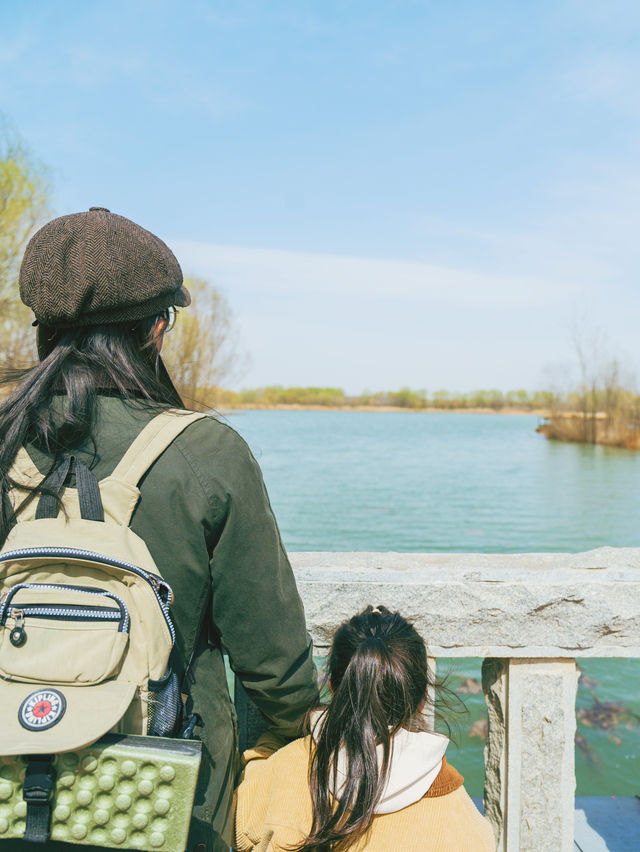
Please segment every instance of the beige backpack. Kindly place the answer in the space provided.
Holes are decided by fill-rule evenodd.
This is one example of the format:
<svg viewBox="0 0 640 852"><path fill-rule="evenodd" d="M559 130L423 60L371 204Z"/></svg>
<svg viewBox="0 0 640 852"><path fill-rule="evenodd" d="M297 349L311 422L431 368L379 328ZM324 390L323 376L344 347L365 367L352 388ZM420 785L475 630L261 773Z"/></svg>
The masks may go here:
<svg viewBox="0 0 640 852"><path fill-rule="evenodd" d="M167 849L167 833L157 829L163 815L155 810L156 832L147 833L136 827L134 801L127 793L120 797L120 806L131 800L130 831L123 833L124 820L104 822L105 798L97 820L85 819L86 827L73 818L56 820L56 813L64 817L69 808L56 805L63 760L26 759L26 780L20 781L21 772L3 771L2 760L10 769L12 756L52 756L84 750L108 733L165 737L175 736L182 706L178 680L170 664L176 636L169 611L174 593L163 579L144 542L128 526L140 495L137 483L176 436L203 414L169 411L157 415L140 433L110 476L99 482L83 464L72 458L64 460L47 479L48 490L59 495L64 511L54 496L46 493L22 510L0 553L0 799L12 800L22 791L12 825L0 817L0 838L20 836L34 841L52 839L116 846L133 842L140 848ZM24 448L20 449L9 476L18 484L32 486L43 480ZM150 776L172 775L165 755ZM114 765L99 746L97 769ZM18 487L8 495L15 507L24 494ZM113 736L106 745L122 744L124 739ZM76 483L73 488L66 484L73 472ZM114 804L113 819L124 812ZM152 764L146 751L141 765ZM48 791L46 812L41 806ZM10 781L16 787L7 794ZM115 774L112 789L117 794Z"/></svg>

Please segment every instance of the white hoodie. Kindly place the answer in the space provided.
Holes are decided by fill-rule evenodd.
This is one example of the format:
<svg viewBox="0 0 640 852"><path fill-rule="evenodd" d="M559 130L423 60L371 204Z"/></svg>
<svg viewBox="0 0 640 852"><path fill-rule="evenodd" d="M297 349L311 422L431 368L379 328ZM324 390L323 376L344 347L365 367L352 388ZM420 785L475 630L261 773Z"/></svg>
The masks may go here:
<svg viewBox="0 0 640 852"><path fill-rule="evenodd" d="M381 797L375 809L375 814L386 814L398 811L422 799L430 788L442 768L442 760L449 742L448 738L441 734L429 732L412 732L401 728L391 739L390 765L387 780L384 786ZM338 765L337 769L338 783L331 781L331 793L338 799L346 782L346 754L340 749L338 756ZM315 711L311 718L312 735L315 739L323 721L324 711ZM377 748L378 765L382 766L383 748L381 744Z"/></svg>

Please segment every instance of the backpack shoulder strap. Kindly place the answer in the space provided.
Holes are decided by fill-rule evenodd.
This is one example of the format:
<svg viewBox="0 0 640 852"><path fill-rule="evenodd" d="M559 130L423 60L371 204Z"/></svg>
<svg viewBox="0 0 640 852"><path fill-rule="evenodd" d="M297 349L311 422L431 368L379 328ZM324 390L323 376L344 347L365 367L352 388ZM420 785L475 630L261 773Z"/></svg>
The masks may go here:
<svg viewBox="0 0 640 852"><path fill-rule="evenodd" d="M37 485L43 480L44 476L40 472L24 447L20 447L15 457L12 465L8 472L9 477L19 485L24 485L30 487Z"/></svg>
<svg viewBox="0 0 640 852"><path fill-rule="evenodd" d="M185 412L175 409L161 412L145 426L130 446L108 479L115 479L136 488L141 479L152 465L174 440L181 433L191 424L206 417L205 413L191 412Z"/></svg>
<svg viewBox="0 0 640 852"><path fill-rule="evenodd" d="M8 500L14 512L21 503L27 492L27 490L40 485L45 476L40 472L24 447L21 447L18 451L11 466L8 471L8 475L14 484L8 491L7 496Z"/></svg>

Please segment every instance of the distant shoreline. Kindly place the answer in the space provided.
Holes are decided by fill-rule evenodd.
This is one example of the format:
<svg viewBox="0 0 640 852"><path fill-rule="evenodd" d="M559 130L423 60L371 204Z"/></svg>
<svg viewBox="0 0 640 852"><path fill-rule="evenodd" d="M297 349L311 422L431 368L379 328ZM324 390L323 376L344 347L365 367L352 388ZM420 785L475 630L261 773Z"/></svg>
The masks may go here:
<svg viewBox="0 0 640 852"><path fill-rule="evenodd" d="M264 405L256 404L238 404L233 406L221 408L222 413L228 414L252 410L269 411L347 411L369 412L431 414L446 414L450 413L463 414L473 414L528 415L548 418L549 412L543 409L524 410L512 407L505 407L497 410L486 407L448 408L433 407L415 408L396 406L381 406L347 405L341 406L319 405L285 404Z"/></svg>

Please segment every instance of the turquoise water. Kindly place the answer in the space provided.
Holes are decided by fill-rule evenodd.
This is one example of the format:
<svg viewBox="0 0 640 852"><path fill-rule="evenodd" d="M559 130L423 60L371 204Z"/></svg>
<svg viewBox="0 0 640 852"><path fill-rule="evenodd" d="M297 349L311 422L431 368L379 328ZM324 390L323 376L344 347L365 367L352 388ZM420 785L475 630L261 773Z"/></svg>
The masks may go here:
<svg viewBox="0 0 640 852"><path fill-rule="evenodd" d="M611 448L549 442L536 432L537 417L460 414L254 411L230 415L227 421L245 437L260 463L286 547L292 551L364 550L477 552L580 551L602 546L640 546L640 453ZM580 745L576 751L578 795L634 795L640 792L640 727L634 713L640 715L640 661L587 660L581 663L585 673L578 695ZM482 694L464 694L469 713L449 754L452 762L465 774L468 788L477 796L482 788L482 737L468 735L471 724L486 717ZM452 684L468 677L479 678L480 660L439 661L439 668L453 667ZM615 705L596 712L597 702Z"/></svg>

